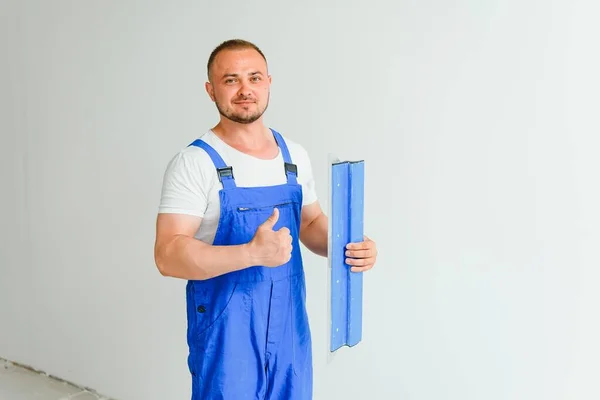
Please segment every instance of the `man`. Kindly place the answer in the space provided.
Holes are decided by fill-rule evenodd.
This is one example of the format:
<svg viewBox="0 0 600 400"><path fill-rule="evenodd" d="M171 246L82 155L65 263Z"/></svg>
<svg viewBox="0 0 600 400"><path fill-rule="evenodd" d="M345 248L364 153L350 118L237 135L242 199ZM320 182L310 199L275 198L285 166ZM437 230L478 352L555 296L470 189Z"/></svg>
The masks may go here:
<svg viewBox="0 0 600 400"><path fill-rule="evenodd" d="M189 367L192 377L192 399L284 399L312 399L312 370L311 337L305 305L305 280L299 242L318 255L327 256L327 220L317 200L309 157L304 148L264 125L263 114L268 106L271 80L264 55L254 44L241 40L229 40L217 47L209 57L206 90L221 116L218 124L180 152L170 161L165 174L156 231L155 258L158 269L163 275L187 280L186 292L188 323ZM347 262L355 273L373 268L377 252L374 242L365 237L364 242L347 245Z"/></svg>

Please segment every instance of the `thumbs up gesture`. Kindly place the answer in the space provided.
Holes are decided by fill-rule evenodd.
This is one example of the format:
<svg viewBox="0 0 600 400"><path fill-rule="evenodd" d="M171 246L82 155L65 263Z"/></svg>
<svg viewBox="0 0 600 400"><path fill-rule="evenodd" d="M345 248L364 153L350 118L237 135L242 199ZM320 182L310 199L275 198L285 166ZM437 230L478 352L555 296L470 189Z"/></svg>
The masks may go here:
<svg viewBox="0 0 600 400"><path fill-rule="evenodd" d="M276 231L273 229L279 218L279 211L276 207L271 216L263 223L259 226L253 238L249 244L250 251L255 265L271 267L276 267L285 264L291 259L292 247L292 237L288 228L284 227Z"/></svg>

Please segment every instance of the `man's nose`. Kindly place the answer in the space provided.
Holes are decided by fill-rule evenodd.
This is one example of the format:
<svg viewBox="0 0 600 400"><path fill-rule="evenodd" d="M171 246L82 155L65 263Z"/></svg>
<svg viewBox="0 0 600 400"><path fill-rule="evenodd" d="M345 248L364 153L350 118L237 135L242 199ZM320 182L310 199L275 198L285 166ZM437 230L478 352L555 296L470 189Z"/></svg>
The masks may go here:
<svg viewBox="0 0 600 400"><path fill-rule="evenodd" d="M251 92L249 83L245 81L242 81L239 89L238 94L242 96L247 97L251 95Z"/></svg>

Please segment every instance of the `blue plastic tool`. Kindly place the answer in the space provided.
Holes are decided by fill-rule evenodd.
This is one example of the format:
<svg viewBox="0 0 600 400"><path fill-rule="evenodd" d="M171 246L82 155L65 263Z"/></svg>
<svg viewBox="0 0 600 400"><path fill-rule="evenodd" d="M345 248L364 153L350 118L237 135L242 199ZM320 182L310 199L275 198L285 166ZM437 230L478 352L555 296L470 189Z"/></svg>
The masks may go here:
<svg viewBox="0 0 600 400"><path fill-rule="evenodd" d="M351 266L345 263L346 244L363 241L364 211L364 161L350 162L346 161L332 163L331 178L331 247L330 251L331 263L331 326L330 351L334 352L343 346L353 346L359 343L362 337L363 273L350 272Z"/></svg>

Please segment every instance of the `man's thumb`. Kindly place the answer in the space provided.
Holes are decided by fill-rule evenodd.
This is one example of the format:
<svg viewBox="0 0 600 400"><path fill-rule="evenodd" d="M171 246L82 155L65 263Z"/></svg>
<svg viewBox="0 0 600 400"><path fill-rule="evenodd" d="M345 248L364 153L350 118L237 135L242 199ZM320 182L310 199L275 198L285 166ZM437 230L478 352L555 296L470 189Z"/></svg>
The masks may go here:
<svg viewBox="0 0 600 400"><path fill-rule="evenodd" d="M266 221L264 224L264 226L265 226L272 229L277 222L279 217L279 210L276 208L274 208L273 213Z"/></svg>

